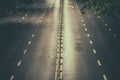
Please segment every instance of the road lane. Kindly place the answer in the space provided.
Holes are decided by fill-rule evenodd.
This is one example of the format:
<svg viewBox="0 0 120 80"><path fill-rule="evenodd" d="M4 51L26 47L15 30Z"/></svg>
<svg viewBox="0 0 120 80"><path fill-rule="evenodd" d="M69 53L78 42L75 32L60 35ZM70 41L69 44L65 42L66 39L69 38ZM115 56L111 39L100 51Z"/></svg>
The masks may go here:
<svg viewBox="0 0 120 80"><path fill-rule="evenodd" d="M33 13L30 13L30 15L26 17L22 18L22 22L20 22L22 27L26 27L25 31L24 29L21 36L18 37L21 39L15 39L17 40L13 43L17 45L14 45L14 46L10 48L11 50L15 49L15 52L10 54L11 53L7 53L9 57L9 60L3 68L2 66L2 70L0 72L1 77L0 78L2 80L39 80L54 80L55 76L55 65L56 57L57 35L59 20L59 7L54 6L52 2L52 4L53 8L49 8L50 10L45 11L41 14L37 11ZM59 4L59 1L57 1L53 3L55 4ZM11 26L15 26L17 30L17 26L13 25L9 25ZM36 6L34 6L34 8L39 5L36 4ZM39 22L40 19L43 22ZM29 25L25 25L23 26L23 24L27 24ZM7 24L6 28L9 27ZM15 43L19 42L19 44L17 44ZM2 62L2 63L3 64L5 61ZM6 58L2 59L5 60ZM23 40L24 42L24 43L22 42ZM9 22L8 20L7 22ZM16 49L17 47L17 51Z"/></svg>
<svg viewBox="0 0 120 80"><path fill-rule="evenodd" d="M119 79L119 74L120 70L119 67L120 69L119 61L120 61L118 57L119 57L119 49L120 49L119 45L120 47L119 42L119 32L118 33L115 29L114 30L112 33L111 29L110 30L109 32L108 29L108 28L112 27L111 28L117 28L118 30L119 31L119 30L118 25L119 27L119 22L115 20L110 18L103 20L104 17L100 19L96 18L96 15L90 10L86 10L85 14L82 15L86 24L86 26L88 30L87 34L88 33L91 34L91 37L90 37L94 43L94 48L96 49L97 53L96 57L101 60L101 61L103 65L102 68L103 66L104 71L107 75L107 79L110 80L115 80ZM118 36L116 36L117 33ZM106 22L107 20L107 24ZM116 34L114 34L115 32ZM112 26L111 25L112 23Z"/></svg>
<svg viewBox="0 0 120 80"><path fill-rule="evenodd" d="M81 21L83 18L84 17L79 17L76 12L74 1L73 2L68 0L65 0L64 3L64 46L63 63L63 80L96 80L100 79L101 80L103 79L102 74L103 72L99 67L97 63L97 60L94 54L93 55L91 51L92 49L90 43L89 44L90 39L86 38L87 37L85 32L89 31L88 30L88 29L84 27L86 26L84 22L83 24ZM69 7L70 6L72 7Z"/></svg>

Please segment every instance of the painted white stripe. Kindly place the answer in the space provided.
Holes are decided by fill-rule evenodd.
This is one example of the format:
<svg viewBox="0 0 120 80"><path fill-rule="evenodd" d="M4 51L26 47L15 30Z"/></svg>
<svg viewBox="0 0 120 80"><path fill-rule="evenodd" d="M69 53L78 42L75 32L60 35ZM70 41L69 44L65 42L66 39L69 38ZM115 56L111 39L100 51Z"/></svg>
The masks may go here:
<svg viewBox="0 0 120 80"><path fill-rule="evenodd" d="M117 37L117 35L115 34L113 34L113 37Z"/></svg>
<svg viewBox="0 0 120 80"><path fill-rule="evenodd" d="M24 52L25 55L27 53L27 49L25 49Z"/></svg>
<svg viewBox="0 0 120 80"><path fill-rule="evenodd" d="M88 37L90 37L90 34L87 34Z"/></svg>
<svg viewBox="0 0 120 80"><path fill-rule="evenodd" d="M97 60L98 65L101 66L102 65L100 61L101 60Z"/></svg>
<svg viewBox="0 0 120 80"><path fill-rule="evenodd" d="M21 60L20 60L17 65L18 66L20 66L22 62Z"/></svg>
<svg viewBox="0 0 120 80"><path fill-rule="evenodd" d="M83 18L81 21L84 22Z"/></svg>
<svg viewBox="0 0 120 80"><path fill-rule="evenodd" d="M43 13L42 15L44 16L46 14Z"/></svg>
<svg viewBox="0 0 120 80"><path fill-rule="evenodd" d="M85 27L85 31L88 31L87 27L86 29Z"/></svg>
<svg viewBox="0 0 120 80"><path fill-rule="evenodd" d="M108 26L106 23L105 26Z"/></svg>
<svg viewBox="0 0 120 80"><path fill-rule="evenodd" d="M86 24L83 24L83 26L86 26Z"/></svg>
<svg viewBox="0 0 120 80"><path fill-rule="evenodd" d="M25 17L22 17L23 20Z"/></svg>
<svg viewBox="0 0 120 80"><path fill-rule="evenodd" d="M93 53L96 54L96 50L94 49L93 48Z"/></svg>
<svg viewBox="0 0 120 80"><path fill-rule="evenodd" d="M43 17L40 18L43 19Z"/></svg>
<svg viewBox="0 0 120 80"><path fill-rule="evenodd" d="M29 41L28 44L29 46L31 43L31 41Z"/></svg>
<svg viewBox="0 0 120 80"><path fill-rule="evenodd" d="M32 34L32 37L35 37L35 34Z"/></svg>
<svg viewBox="0 0 120 80"><path fill-rule="evenodd" d="M107 30L112 31L112 29L110 28Z"/></svg>
<svg viewBox="0 0 120 80"><path fill-rule="evenodd" d="M93 43L90 39L90 42L89 40L90 44L94 44Z"/></svg>
<svg viewBox="0 0 120 80"><path fill-rule="evenodd" d="M10 78L10 80L13 80L15 76L13 74Z"/></svg>
<svg viewBox="0 0 120 80"><path fill-rule="evenodd" d="M24 15L27 16L27 13Z"/></svg>
<svg viewBox="0 0 120 80"><path fill-rule="evenodd" d="M41 22L42 22L42 20L38 21Z"/></svg>
<svg viewBox="0 0 120 80"><path fill-rule="evenodd" d="M107 80L107 77L104 73L103 76L104 80Z"/></svg>

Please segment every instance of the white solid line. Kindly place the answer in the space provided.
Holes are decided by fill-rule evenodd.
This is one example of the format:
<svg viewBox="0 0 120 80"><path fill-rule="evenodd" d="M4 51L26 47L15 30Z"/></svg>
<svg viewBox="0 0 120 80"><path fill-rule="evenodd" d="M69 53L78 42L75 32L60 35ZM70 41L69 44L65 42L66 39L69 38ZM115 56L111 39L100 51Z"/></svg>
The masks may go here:
<svg viewBox="0 0 120 80"><path fill-rule="evenodd" d="M28 43L30 46L31 42L31 41L29 41Z"/></svg>
<svg viewBox="0 0 120 80"><path fill-rule="evenodd" d="M18 66L20 66L22 62L21 60L20 60L17 65Z"/></svg>
<svg viewBox="0 0 120 80"><path fill-rule="evenodd" d="M87 27L86 29L85 27L85 31L88 31Z"/></svg>
<svg viewBox="0 0 120 80"><path fill-rule="evenodd" d="M25 49L24 52L25 55L27 53L27 49Z"/></svg>
<svg viewBox="0 0 120 80"><path fill-rule="evenodd" d="M32 37L35 37L35 34L32 34Z"/></svg>
<svg viewBox="0 0 120 80"><path fill-rule="evenodd" d="M13 74L10 78L10 80L13 80L14 79L14 75Z"/></svg>
<svg viewBox="0 0 120 80"><path fill-rule="evenodd" d="M90 37L90 34L87 34L88 37Z"/></svg>
<svg viewBox="0 0 120 80"><path fill-rule="evenodd" d="M90 44L94 44L93 43L90 39Z"/></svg>
<svg viewBox="0 0 120 80"><path fill-rule="evenodd" d="M96 50L94 49L93 48L93 53L96 54Z"/></svg>
<svg viewBox="0 0 120 80"><path fill-rule="evenodd" d="M100 61L101 60L97 60L98 65L101 66L102 65Z"/></svg>
<svg viewBox="0 0 120 80"><path fill-rule="evenodd" d="M103 76L104 80L107 80L107 77L104 73Z"/></svg>

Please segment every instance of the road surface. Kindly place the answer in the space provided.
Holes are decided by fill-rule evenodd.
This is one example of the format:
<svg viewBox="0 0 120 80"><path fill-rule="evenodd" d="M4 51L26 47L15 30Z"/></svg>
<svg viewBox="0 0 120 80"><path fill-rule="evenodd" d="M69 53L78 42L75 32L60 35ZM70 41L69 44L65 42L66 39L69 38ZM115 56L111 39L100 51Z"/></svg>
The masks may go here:
<svg viewBox="0 0 120 80"><path fill-rule="evenodd" d="M120 80L120 61L119 57L120 57L119 53L120 45L119 36L120 38L119 29L120 24L118 20L114 20L108 17L103 16L101 19L97 18L95 12L90 10L86 10L85 14L81 14L80 8L78 3L74 0L46 0L45 4L38 2L32 5L28 5L20 7L20 14L14 14L5 18L1 19L0 24L0 76L0 80Z"/></svg>

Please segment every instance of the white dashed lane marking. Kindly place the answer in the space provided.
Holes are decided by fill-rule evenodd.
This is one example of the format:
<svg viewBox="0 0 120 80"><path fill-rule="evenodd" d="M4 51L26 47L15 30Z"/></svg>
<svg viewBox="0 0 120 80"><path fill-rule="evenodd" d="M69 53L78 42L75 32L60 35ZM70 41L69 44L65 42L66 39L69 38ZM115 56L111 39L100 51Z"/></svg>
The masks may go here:
<svg viewBox="0 0 120 80"><path fill-rule="evenodd" d="M102 65L100 60L97 60L98 65L101 66Z"/></svg>
<svg viewBox="0 0 120 80"><path fill-rule="evenodd" d="M107 30L112 31L112 29L110 28Z"/></svg>
<svg viewBox="0 0 120 80"><path fill-rule="evenodd" d="M113 37L117 37L117 35L115 34L113 34Z"/></svg>
<svg viewBox="0 0 120 80"><path fill-rule="evenodd" d="M93 48L93 53L96 54L96 50L94 49Z"/></svg>
<svg viewBox="0 0 120 80"><path fill-rule="evenodd" d="M105 26L108 26L106 23Z"/></svg>
<svg viewBox="0 0 120 80"><path fill-rule="evenodd" d="M38 21L41 22L42 22L42 20Z"/></svg>
<svg viewBox="0 0 120 80"><path fill-rule="evenodd" d="M81 21L84 22L83 18Z"/></svg>
<svg viewBox="0 0 120 80"><path fill-rule="evenodd" d="M43 12L46 13L46 11Z"/></svg>
<svg viewBox="0 0 120 80"><path fill-rule="evenodd" d="M86 26L86 24L83 24L83 26Z"/></svg>
<svg viewBox="0 0 120 80"><path fill-rule="evenodd" d="M90 37L90 34L87 34L87 37Z"/></svg>
<svg viewBox="0 0 120 80"><path fill-rule="evenodd" d="M89 40L90 44L94 44L93 43L90 39L90 42Z"/></svg>
<svg viewBox="0 0 120 80"><path fill-rule="evenodd" d="M103 75L103 79L106 80L107 80L107 76L104 74Z"/></svg>
<svg viewBox="0 0 120 80"><path fill-rule="evenodd" d="M32 37L35 37L35 34L32 34Z"/></svg>
<svg viewBox="0 0 120 80"><path fill-rule="evenodd" d="M24 52L25 55L27 53L27 49L25 49Z"/></svg>
<svg viewBox="0 0 120 80"><path fill-rule="evenodd" d="M31 43L31 41L29 41L28 44L29 46Z"/></svg>
<svg viewBox="0 0 120 80"><path fill-rule="evenodd" d="M21 60L20 60L17 65L18 66L20 66L22 62Z"/></svg>
<svg viewBox="0 0 120 80"><path fill-rule="evenodd" d="M24 15L27 16L27 13Z"/></svg>
<svg viewBox="0 0 120 80"><path fill-rule="evenodd" d="M10 78L10 80L14 80L14 76L15 77L13 74Z"/></svg>
<svg viewBox="0 0 120 80"><path fill-rule="evenodd" d="M86 29L85 27L85 31L88 31L87 27Z"/></svg>
<svg viewBox="0 0 120 80"><path fill-rule="evenodd" d="M42 19L43 19L43 17L39 17Z"/></svg>
<svg viewBox="0 0 120 80"><path fill-rule="evenodd" d="M25 17L22 17L23 20Z"/></svg>
<svg viewBox="0 0 120 80"><path fill-rule="evenodd" d="M43 13L42 15L44 16L46 14Z"/></svg>

